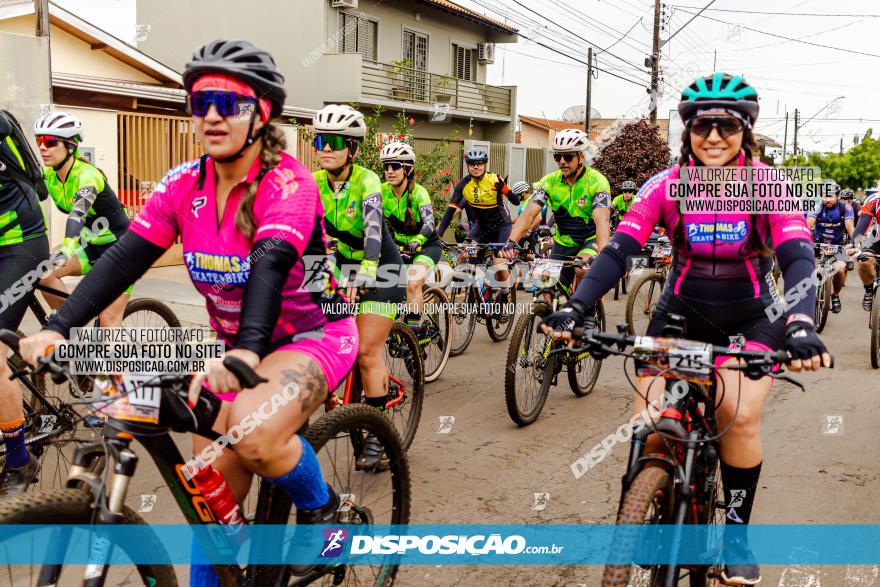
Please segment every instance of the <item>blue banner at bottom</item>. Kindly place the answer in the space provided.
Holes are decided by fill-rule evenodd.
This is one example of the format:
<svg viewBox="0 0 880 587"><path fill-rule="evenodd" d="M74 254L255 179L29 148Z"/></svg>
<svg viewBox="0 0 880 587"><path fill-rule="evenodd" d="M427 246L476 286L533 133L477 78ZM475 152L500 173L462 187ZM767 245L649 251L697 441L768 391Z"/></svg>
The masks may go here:
<svg viewBox="0 0 880 587"><path fill-rule="evenodd" d="M664 564L703 565L745 561L742 548L724 548L746 540L758 564L845 564L864 565L880 563L880 525L643 526L559 525L260 526L182 525L48 526L0 525L0 564L190 564L194 562L218 564L428 564L555 565ZM197 539L204 554L193 560L193 541Z"/></svg>

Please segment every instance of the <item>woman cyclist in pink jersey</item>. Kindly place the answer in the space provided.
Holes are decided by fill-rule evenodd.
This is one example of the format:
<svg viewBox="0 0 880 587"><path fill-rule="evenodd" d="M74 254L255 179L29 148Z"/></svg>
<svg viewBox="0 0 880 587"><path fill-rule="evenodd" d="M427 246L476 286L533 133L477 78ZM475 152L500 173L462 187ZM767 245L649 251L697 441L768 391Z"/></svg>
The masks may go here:
<svg viewBox="0 0 880 587"><path fill-rule="evenodd" d="M183 76L198 138L207 155L172 169L160 183L127 234L103 255L44 331L22 342L22 354L32 363L45 353L47 346L64 338L71 327L81 326L120 295L123 289L140 278L179 236L189 273L196 288L205 296L211 324L229 349L226 354L243 360L270 382L241 393L239 382L219 361L211 364L206 375L195 376L189 397L194 401L204 381L225 402L214 428L221 434L266 403L287 384L297 384L299 396L221 455L212 465L222 473L239 502L246 496L254 473L273 482L289 494L297 510L297 523L335 523L339 497L324 481L319 463L309 444L296 433L353 366L357 356L357 328L351 316L325 314L322 307L342 307L344 302L328 272L318 287L306 289L304 256L326 257L322 206L314 179L305 165L281 151L285 146L283 133L268 120L281 114L285 99L284 80L271 55L247 42L217 40L197 49ZM207 565L193 567L192 584L214 584L213 570ZM194 436L193 449L197 455L210 441Z"/></svg>
<svg viewBox="0 0 880 587"><path fill-rule="evenodd" d="M759 111L757 92L740 77L718 73L696 80L684 90L678 109L685 126L679 164L655 176L645 184L609 244L598 257L571 300L563 309L545 318L541 329L555 336L572 328L572 323L591 327L594 304L625 274L627 257L638 254L657 223L666 226L674 245L673 268L646 334L658 336L672 313L686 317L685 338L727 346L734 335L746 338L746 349L786 349L792 357L790 368L794 371L831 367L831 358L812 326L816 286L811 286L802 299L786 308L785 318L771 321L765 309L780 299L771 275L773 246L783 272L785 285L790 289L810 278L814 268L811 235L802 214L679 213L679 203L667 197L667 183L678 179L682 166L763 166L751 158L754 147L753 128ZM773 381L768 377L753 382L736 372L719 370L719 389L734 391L723 394L715 415L721 431L733 422L728 432L720 438L722 479L727 507L726 524L748 524L763 459L759 417ZM760 581L760 570L743 538L725 540L726 559L747 560L748 564L729 563L723 566L722 581L732 585L754 585ZM659 399L664 388L662 381L647 377L640 380L634 408L636 414L646 406L644 398ZM649 452L661 452L662 444L655 436L649 437Z"/></svg>

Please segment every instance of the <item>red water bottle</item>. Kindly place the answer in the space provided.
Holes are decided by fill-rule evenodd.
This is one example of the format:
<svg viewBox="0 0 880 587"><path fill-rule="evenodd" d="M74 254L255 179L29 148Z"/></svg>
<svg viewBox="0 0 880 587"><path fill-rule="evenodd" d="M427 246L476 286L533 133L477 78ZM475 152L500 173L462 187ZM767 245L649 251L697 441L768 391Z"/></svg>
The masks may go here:
<svg viewBox="0 0 880 587"><path fill-rule="evenodd" d="M221 524L232 526L240 526L246 524L242 512L222 474L211 466L207 465L198 472L193 478L195 484L199 489L206 502ZM237 534L237 528L230 534Z"/></svg>

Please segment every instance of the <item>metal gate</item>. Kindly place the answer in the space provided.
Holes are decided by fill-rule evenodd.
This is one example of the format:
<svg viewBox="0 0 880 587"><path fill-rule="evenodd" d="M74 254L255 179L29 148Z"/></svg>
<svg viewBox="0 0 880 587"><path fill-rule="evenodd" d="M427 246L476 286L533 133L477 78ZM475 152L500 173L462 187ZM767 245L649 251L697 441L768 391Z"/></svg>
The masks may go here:
<svg viewBox="0 0 880 587"><path fill-rule="evenodd" d="M192 118L144 114L118 113L119 198L127 208L130 217L134 217L143 207L155 184L160 181L171 168L183 162L197 158L202 154L201 146L196 142Z"/></svg>

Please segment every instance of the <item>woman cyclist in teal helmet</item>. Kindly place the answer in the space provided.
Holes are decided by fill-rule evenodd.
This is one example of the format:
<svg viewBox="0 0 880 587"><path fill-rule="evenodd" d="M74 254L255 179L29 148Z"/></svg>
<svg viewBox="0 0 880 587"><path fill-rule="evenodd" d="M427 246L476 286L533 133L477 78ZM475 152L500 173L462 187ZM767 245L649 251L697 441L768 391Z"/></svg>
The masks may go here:
<svg viewBox="0 0 880 587"><path fill-rule="evenodd" d="M595 324L595 303L625 274L628 257L639 254L657 223L668 229L674 249L672 266L646 335L661 336L665 327L677 323L677 315L685 318L684 338L720 346L731 346L731 337L744 338L746 350L786 350L791 358L789 367L793 372L831 366L831 357L814 330L815 285L771 320L768 308L776 308L781 297L771 276L774 252L768 245L772 242L789 293L802 283L810 283L815 268L811 234L800 212L756 214L746 210L716 213L684 211L668 194L671 186L687 175L681 171L693 167L768 167L753 157L755 142L753 129L759 112L757 91L742 78L719 72L696 80L683 90L678 110L685 127L678 164L648 179L609 243L599 254L572 299L561 310L547 317L541 326L545 333L565 337L573 326ZM720 469L726 507L726 532L721 582L730 585L756 585L761 573L749 548L744 525L749 523L762 466L761 412L771 390L772 378L749 379L737 371L721 368L716 372L717 388L715 418L720 435ZM648 402L661 399L664 386L657 376L640 376L633 411L638 414ZM645 454L665 452L663 441L654 434L646 439ZM737 359L718 356L715 367L733 366Z"/></svg>
<svg viewBox="0 0 880 587"><path fill-rule="evenodd" d="M61 277L85 275L100 256L128 230L129 220L125 209L110 186L104 173L79 155L78 145L83 139L82 123L75 116L59 111L50 111L39 117L34 124L34 130L42 159L46 167L44 171L46 186L57 208L68 216L61 248L68 262L40 283L62 291L67 291ZM99 315L101 326L112 327L121 325L125 308L132 291L132 286ZM51 307L58 310L63 302L63 298L43 293Z"/></svg>

